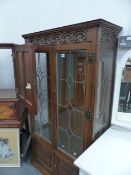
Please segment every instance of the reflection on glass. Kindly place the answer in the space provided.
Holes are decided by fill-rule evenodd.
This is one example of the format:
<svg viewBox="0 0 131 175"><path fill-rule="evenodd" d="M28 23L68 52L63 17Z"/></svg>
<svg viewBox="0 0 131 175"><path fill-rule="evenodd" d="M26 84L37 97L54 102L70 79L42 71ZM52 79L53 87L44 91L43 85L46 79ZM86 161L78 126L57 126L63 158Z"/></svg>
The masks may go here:
<svg viewBox="0 0 131 175"><path fill-rule="evenodd" d="M35 118L35 131L45 138L50 141L51 139L50 122L50 117L49 108L50 104L49 91L49 75L48 71L49 67L47 53L44 53L36 52L35 57L36 55L36 66L37 84L37 100L38 112L36 117Z"/></svg>
<svg viewBox="0 0 131 175"><path fill-rule="evenodd" d="M12 49L0 49L0 89L15 89L15 85L14 70L12 55Z"/></svg>
<svg viewBox="0 0 131 175"><path fill-rule="evenodd" d="M119 102L118 111L120 112L131 113L131 61L129 58L126 63L124 68L123 69L123 73L121 81L121 85L119 98Z"/></svg>
<svg viewBox="0 0 131 175"><path fill-rule="evenodd" d="M85 86L85 68L86 70L85 64L86 60L85 53L82 49L78 51L74 51L58 52L57 55L57 107L58 113L57 117L58 125L58 147L69 154L74 157L78 157L83 150L83 137L84 115L84 108Z"/></svg>

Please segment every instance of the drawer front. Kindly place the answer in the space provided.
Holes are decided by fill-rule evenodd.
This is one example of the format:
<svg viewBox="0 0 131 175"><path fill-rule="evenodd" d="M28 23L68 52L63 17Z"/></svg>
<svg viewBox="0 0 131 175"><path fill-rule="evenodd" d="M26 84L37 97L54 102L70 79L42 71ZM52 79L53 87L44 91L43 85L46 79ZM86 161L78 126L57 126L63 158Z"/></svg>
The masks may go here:
<svg viewBox="0 0 131 175"><path fill-rule="evenodd" d="M14 102L0 102L0 120L13 119L16 117L16 103Z"/></svg>

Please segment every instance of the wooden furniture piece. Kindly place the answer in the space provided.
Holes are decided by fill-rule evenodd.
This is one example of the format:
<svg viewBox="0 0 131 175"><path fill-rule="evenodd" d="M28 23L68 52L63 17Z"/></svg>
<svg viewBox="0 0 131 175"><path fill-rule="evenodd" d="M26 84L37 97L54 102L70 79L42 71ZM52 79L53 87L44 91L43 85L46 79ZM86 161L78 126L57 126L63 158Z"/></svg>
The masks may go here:
<svg viewBox="0 0 131 175"><path fill-rule="evenodd" d="M32 163L41 170L44 174L63 175L78 175L78 169L73 165L73 161L99 136L110 126L112 97L114 77L116 44L117 38L117 34L122 28L101 19L69 26L23 35L26 43L31 43L35 45L35 55L36 69L37 91L37 114L34 119L33 150L33 158Z"/></svg>
<svg viewBox="0 0 131 175"><path fill-rule="evenodd" d="M117 43L117 36L122 28L116 25L101 19L91 21L73 25L58 28L34 33L23 35L26 44L22 46L18 46L14 47L14 51L17 77L18 90L21 97L25 102L30 112L33 136L33 156L32 163L46 175L78 175L78 169L73 164L74 160L99 136L110 126L114 78L116 45Z"/></svg>
<svg viewBox="0 0 131 175"><path fill-rule="evenodd" d="M17 101L15 90L4 90L6 89L2 90L1 88L0 93L0 127L4 128L9 127L19 127L20 123L20 122L17 115L18 113L17 114L18 106L18 99Z"/></svg>
<svg viewBox="0 0 131 175"><path fill-rule="evenodd" d="M28 45L26 45L26 51L24 52L25 45L23 46L19 46L15 44L11 43L1 43L0 46L0 57L1 61L0 68L1 79L0 92L0 128L19 128L20 138L20 148L21 160L24 160L30 144L31 136L31 120L29 114L29 112L33 114L33 110L29 107L33 105L30 103L35 101L32 94L33 90L33 86L32 85L32 90L28 91L28 85L30 86L29 82L32 81L32 74L33 73L29 71L32 70L32 66L29 70L27 74L27 69L28 64L31 66L34 61L34 59L30 53L31 51L32 53L32 46ZM28 58L26 67L22 67L25 58L26 59ZM29 63L30 56L33 60L31 64ZM24 82L23 86L22 87L20 82ZM3 64L2 60L4 60L6 64ZM29 72L31 76L27 76ZM27 79L30 79L28 83L25 83L29 80ZM19 66L21 67L19 71ZM27 50L29 47L29 51Z"/></svg>
<svg viewBox="0 0 131 175"><path fill-rule="evenodd" d="M15 44L11 43L1 43L0 46L0 53L1 59L3 59L7 60L6 63L9 66L4 66L6 65L2 64L3 66L0 67L2 71L1 74L3 73L3 78L1 79L1 83L5 84L0 86L2 87L3 86L6 84L6 88L2 89L3 88L0 88L0 128L22 128L22 127L26 120L27 116L27 109L25 103L25 101L21 98L20 97L19 92L17 87L18 83L17 82L16 69L17 65L14 58L15 58L15 55L13 55L14 51L13 51L16 46ZM5 82L11 79L14 83L12 86L12 88L10 88L11 84L10 86L8 82ZM10 78L7 78L7 80L6 79L7 76L5 76L6 72L9 73L7 72L11 73L9 75L7 74ZM10 72L8 71L9 68Z"/></svg>

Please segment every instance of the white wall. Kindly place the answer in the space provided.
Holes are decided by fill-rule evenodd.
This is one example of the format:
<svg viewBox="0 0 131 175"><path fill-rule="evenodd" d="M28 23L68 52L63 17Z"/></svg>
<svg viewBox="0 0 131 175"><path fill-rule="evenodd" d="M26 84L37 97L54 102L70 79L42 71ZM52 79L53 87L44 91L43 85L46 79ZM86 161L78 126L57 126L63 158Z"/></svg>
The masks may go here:
<svg viewBox="0 0 131 175"><path fill-rule="evenodd" d="M12 56L11 56L12 54L12 50L10 49L0 49L0 89L9 89L9 87L12 89L16 88L15 87L14 69L13 68Z"/></svg>
<svg viewBox="0 0 131 175"><path fill-rule="evenodd" d="M123 31L119 35L127 35L131 34L131 17L130 13L131 9L131 1L129 0L72 0L0 0L0 42L4 42L25 43L21 36L23 34L34 32L38 31L52 28L71 24L101 18L107 20L123 27ZM121 64L121 59L123 55L127 52L127 49L118 49L117 59L118 61L118 65ZM117 80L120 76L117 72L116 79L117 84L116 84L115 88L118 94L119 89L119 84ZM115 106L117 104L119 94L114 97ZM112 110L116 111L116 107ZM117 66L118 71L120 66ZM114 111L113 115L116 115ZM0 74L2 73L0 70Z"/></svg>
<svg viewBox="0 0 131 175"><path fill-rule="evenodd" d="M21 38L21 34L23 34L37 31L60 26L76 23L90 20L99 18L103 18L124 27L123 33L128 33L131 28L130 22L131 20L130 10L131 6L131 0L125 0L89 0L0 0L0 21L1 25L0 30L0 38L2 42L11 42L22 43L25 41Z"/></svg>

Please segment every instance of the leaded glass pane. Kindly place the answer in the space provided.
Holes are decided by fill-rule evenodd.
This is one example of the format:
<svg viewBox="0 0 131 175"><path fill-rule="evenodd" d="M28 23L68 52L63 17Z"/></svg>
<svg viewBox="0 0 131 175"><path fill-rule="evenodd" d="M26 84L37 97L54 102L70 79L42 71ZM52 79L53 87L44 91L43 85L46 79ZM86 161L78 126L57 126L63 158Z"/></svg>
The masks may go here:
<svg viewBox="0 0 131 175"><path fill-rule="evenodd" d="M113 69L113 65L112 67L113 61L113 54L112 50L108 49L104 49L106 50L101 50L100 53L99 57L100 57L99 61L98 70L97 85L96 100L96 104L95 115L93 125L93 135L94 137L105 128L106 128L110 125L111 111L111 102L112 90L112 86L113 80L112 82Z"/></svg>
<svg viewBox="0 0 131 175"><path fill-rule="evenodd" d="M85 52L84 50L81 50L77 51L72 51L58 52L57 55L57 108L58 114L57 112L58 130L58 145L59 149L60 149L74 157L78 157L83 150L83 139L84 117L84 108L85 86L85 77L86 61Z"/></svg>
<svg viewBox="0 0 131 175"><path fill-rule="evenodd" d="M45 138L49 141L51 140L51 136L50 119L50 114L49 110L50 106L49 87L49 81L50 79L48 71L49 67L48 59L47 54L48 53L44 53L36 52L35 57L36 55L36 66L37 84L37 100L38 112L36 117L35 118L35 131Z"/></svg>

